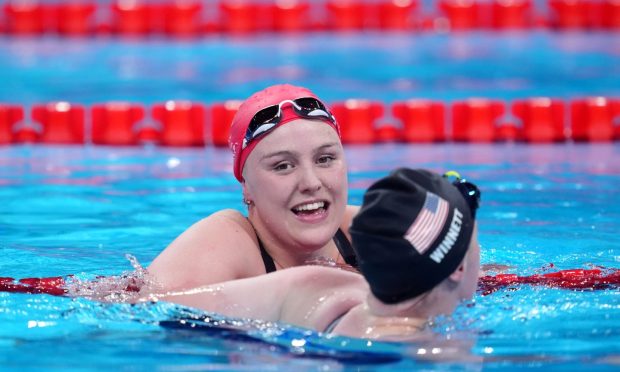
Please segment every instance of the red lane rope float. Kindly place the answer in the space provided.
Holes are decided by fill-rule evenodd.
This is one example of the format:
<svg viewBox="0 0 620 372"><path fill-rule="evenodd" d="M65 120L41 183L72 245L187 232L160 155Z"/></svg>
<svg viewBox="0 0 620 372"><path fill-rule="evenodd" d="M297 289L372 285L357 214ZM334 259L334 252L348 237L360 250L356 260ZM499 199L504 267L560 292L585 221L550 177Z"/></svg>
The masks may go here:
<svg viewBox="0 0 620 372"><path fill-rule="evenodd" d="M531 0L516 0L512 1L494 0L492 3L492 26L496 29L525 29L530 28L533 24L533 8Z"/></svg>
<svg viewBox="0 0 620 372"><path fill-rule="evenodd" d="M591 19L592 13L592 2L587 0L549 0L548 5L552 13L550 19L551 26L560 29L585 29L592 25Z"/></svg>
<svg viewBox="0 0 620 372"><path fill-rule="evenodd" d="M382 143L399 142L403 140L403 133L402 128L396 126L389 123L385 123L375 128L374 132L375 142Z"/></svg>
<svg viewBox="0 0 620 372"><path fill-rule="evenodd" d="M267 6L272 23L271 29L277 32L300 32L312 29L315 26L311 24L310 17L310 5L307 1L295 0L279 0Z"/></svg>
<svg viewBox="0 0 620 372"><path fill-rule="evenodd" d="M63 296L68 292L65 288L66 283L64 277L29 278L19 279L19 280L9 277L0 277L0 292L22 293L39 294L48 294L56 296Z"/></svg>
<svg viewBox="0 0 620 372"><path fill-rule="evenodd" d="M375 142L375 129L377 120L384 115L385 109L383 103L376 101L357 99L352 99L342 102L338 102L331 105L331 110L338 121L340 125L341 134L343 143L348 144L366 144Z"/></svg>
<svg viewBox="0 0 620 372"><path fill-rule="evenodd" d="M264 30L262 24L258 21L265 18L265 8L259 4L248 0L220 0L218 5L219 11L219 26L222 31L234 34L249 34Z"/></svg>
<svg viewBox="0 0 620 372"><path fill-rule="evenodd" d="M92 141L94 144L117 145L135 145L140 142L139 134L136 124L144 119L145 111L143 105L123 102L111 102L104 104L92 105L91 114L92 124L91 131Z"/></svg>
<svg viewBox="0 0 620 372"><path fill-rule="evenodd" d="M57 4L52 8L55 13L52 22L54 23L53 27L59 34L63 35L80 36L92 34L95 30L95 13L97 6L94 1L76 0L70 0L70 1Z"/></svg>
<svg viewBox="0 0 620 372"><path fill-rule="evenodd" d="M203 104L189 101L167 101L167 102L153 105L151 112L152 116L161 126L161 131L159 140L162 145L169 146L205 146L205 116L206 108Z"/></svg>
<svg viewBox="0 0 620 372"><path fill-rule="evenodd" d="M620 30L620 2L616 0L606 0L602 2L602 7L601 14L602 12L601 24L604 29L613 30L617 31Z"/></svg>
<svg viewBox="0 0 620 372"><path fill-rule="evenodd" d="M438 142L446 140L445 127L445 104L441 102L421 99L412 99L407 101L395 102L392 106L392 113L400 122L402 126L402 137L405 142Z"/></svg>
<svg viewBox="0 0 620 372"><path fill-rule="evenodd" d="M610 141L617 137L616 134L620 120L620 99L613 100L602 97L593 97L590 98L575 100L571 103L571 123L572 139L576 141L588 141L595 142Z"/></svg>
<svg viewBox="0 0 620 372"><path fill-rule="evenodd" d="M437 5L442 14L444 15L447 21L448 30L458 31L471 30L481 26L480 14L481 12L480 8L481 4L473 0L439 0Z"/></svg>
<svg viewBox="0 0 620 372"><path fill-rule="evenodd" d="M152 4L142 0L115 0L110 4L112 17L111 18L111 25L109 27L113 33L131 36L144 36L154 31L161 22L163 7L158 4Z"/></svg>
<svg viewBox="0 0 620 372"><path fill-rule="evenodd" d="M0 104L0 145L5 144L9 144L15 142L17 138L15 131L15 125L23 120L24 116L24 111L22 107L15 105L10 105Z"/></svg>
<svg viewBox="0 0 620 372"><path fill-rule="evenodd" d="M228 141L230 134L230 124L239 107L244 102L240 100L230 100L223 103L213 105L210 111L211 141L215 146L223 147L228 146Z"/></svg>
<svg viewBox="0 0 620 372"><path fill-rule="evenodd" d="M364 99L350 99L329 105L341 124L342 139L344 144L364 144L401 141L412 143L453 141L470 142L522 141L528 143L562 142L567 140L596 142L620 140L620 98L604 97L585 97L568 102L546 97L534 97L511 102L486 98L474 98L450 103L420 99L413 99L385 104L379 101ZM241 102L233 100L207 105L200 102L173 100L146 107L141 103L113 102L91 105L88 116L83 105L64 102L56 102L34 105L28 117L25 108L18 105L0 103L0 144L35 143L60 144L83 144L87 142L106 145L136 145L151 143L167 146L227 146L231 121Z"/></svg>
<svg viewBox="0 0 620 372"><path fill-rule="evenodd" d="M484 276L479 279L479 289L484 296L503 288L512 287L523 284L530 285L535 285L558 288L581 290L599 290L613 288L618 288L620 285L620 269L569 269L550 273L542 274L536 274L528 276L520 276L516 274L500 274L493 276Z"/></svg>
<svg viewBox="0 0 620 372"><path fill-rule="evenodd" d="M512 113L521 121L519 139L529 142L538 143L563 141L566 139L565 128L565 106L563 102L559 100L542 97L515 101L512 105Z"/></svg>
<svg viewBox="0 0 620 372"><path fill-rule="evenodd" d="M491 142L497 139L499 120L506 111L506 105L503 101L480 98L472 98L465 101L458 101L452 104L452 139L456 141L473 142Z"/></svg>
<svg viewBox="0 0 620 372"><path fill-rule="evenodd" d="M24 35L30 35L41 34L45 31L51 11L51 7L43 4L37 1L7 1L3 7L7 32L11 34Z"/></svg>
<svg viewBox="0 0 620 372"><path fill-rule="evenodd" d="M47 104L35 105L32 110L32 120L41 125L41 131L38 136L37 140L45 143L66 144L84 144L84 132L85 110L82 105L65 102L53 102Z"/></svg>
<svg viewBox="0 0 620 372"><path fill-rule="evenodd" d="M163 8L163 28L165 33L172 36L181 37L191 37L196 36L206 30L202 16L204 6L202 1L196 0L176 0L164 3Z"/></svg>
<svg viewBox="0 0 620 372"><path fill-rule="evenodd" d="M403 31L415 29L418 25L416 23L416 14L419 7L419 0L382 0L377 5L378 9L379 27L382 30L399 30Z"/></svg>
<svg viewBox="0 0 620 372"><path fill-rule="evenodd" d="M556 288L578 290L602 290L620 288L620 269L606 268L604 269L570 269L542 274L537 274L526 276L520 276L516 274L509 274L487 275L479 278L478 289L484 296L505 288L515 288L520 285L532 285ZM47 294L57 296L63 296L68 295L66 277L58 277L31 278L15 279L11 277L0 277L0 292L39 294ZM130 283L124 286L124 291L136 292L140 290L137 284Z"/></svg>
<svg viewBox="0 0 620 372"><path fill-rule="evenodd" d="M541 26L562 30L567 29L579 30L598 29L620 31L620 3L616 0L546 0L548 13L532 0L434 0L435 9L429 14L419 14L420 0L328 0L318 3L313 3L306 0L279 0L266 2L259 0L217 0L217 7L212 9L200 0L165 0L155 3L145 0L113 0L107 4L99 4L93 0L61 0L53 5L34 0L8 0L3 6L4 22L0 22L0 28L12 35L40 35L50 32L62 35L92 35L111 32L126 36L145 36L155 33L165 34L172 37L189 37L209 34L215 31L248 34L260 32L303 32L320 30L341 31L359 31L371 29L412 31L420 29L435 30L440 32L482 29L528 29Z"/></svg>
<svg viewBox="0 0 620 372"><path fill-rule="evenodd" d="M328 29L338 31L358 31L365 28L369 16L367 16L369 8L365 2L358 0L326 0L327 18L328 20L327 25Z"/></svg>

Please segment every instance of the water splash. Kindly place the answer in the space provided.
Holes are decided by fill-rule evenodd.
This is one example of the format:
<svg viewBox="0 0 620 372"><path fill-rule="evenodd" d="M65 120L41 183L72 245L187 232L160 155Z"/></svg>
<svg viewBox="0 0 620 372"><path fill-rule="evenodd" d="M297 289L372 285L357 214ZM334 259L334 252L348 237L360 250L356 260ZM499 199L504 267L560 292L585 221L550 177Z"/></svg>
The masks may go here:
<svg viewBox="0 0 620 372"><path fill-rule="evenodd" d="M148 287L157 287L158 285L153 278L149 276L147 270L139 262L136 257L130 254L126 254L125 256L134 270L124 272L119 275L111 276L98 276L93 279L89 278L82 279L77 276L72 276L67 278L65 286L67 295L71 297L80 297L103 302L120 303L129 303L137 301L139 298L140 289Z"/></svg>

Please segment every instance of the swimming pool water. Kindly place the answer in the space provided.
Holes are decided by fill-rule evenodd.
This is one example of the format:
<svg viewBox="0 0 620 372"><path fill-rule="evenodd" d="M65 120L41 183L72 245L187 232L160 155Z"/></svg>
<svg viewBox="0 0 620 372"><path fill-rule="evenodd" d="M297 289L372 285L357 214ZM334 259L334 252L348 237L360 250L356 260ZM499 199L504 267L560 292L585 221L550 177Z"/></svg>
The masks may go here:
<svg viewBox="0 0 620 372"><path fill-rule="evenodd" d="M267 85L285 81L310 87L327 101L364 97L388 102L415 97L434 98L445 101L478 96L506 99L546 96L568 99L584 96L620 96L620 39L617 34L534 31L495 33L476 32L446 35L407 33L311 34L294 36L264 35L241 38L209 37L181 42L154 38L131 40L100 37L80 39L0 37L0 101L24 105L60 100L86 104L120 100L150 104L170 99L190 99L208 103L244 97ZM193 311L161 303L133 306L47 296L0 293L0 370L122 369L217 370L499 370L549 368L567 370L617 370L620 359L620 291L614 290L587 292L525 287L476 297L474 303L460 308L452 319L437 319L434 328L444 339L457 340L464 350L485 362L460 357L453 363L424 362L419 355L421 348L431 354L436 345L383 344L329 337L279 324L232 323L244 332L216 333L214 326L192 331L160 327L159 320L174 320ZM226 149L121 148L86 146L0 146L0 276L16 277L70 275L86 280L101 275L116 275L133 270L128 253L145 267L177 235L197 220L223 207L243 210L239 186L232 176L230 155ZM442 171L454 168L482 186L483 206L479 213L483 263L509 264L509 272L532 275L552 263L557 268L620 267L620 240L617 234L620 205L617 193L620 144L474 145L451 144L348 146L351 203L359 203L365 187L399 164Z"/></svg>
<svg viewBox="0 0 620 372"><path fill-rule="evenodd" d="M332 338L280 324L232 323L245 332L217 333L212 326L193 330L163 328L157 323L197 312L166 304L123 305L48 296L0 293L0 365L9 370L68 369L259 370L453 370L471 369L500 370L550 368L566 370L616 370L620 361L620 290L583 292L526 286L513 291L502 290L487 296L477 295L473 303L460 307L454 317L437 319L434 328L441 337L456 341L484 362L461 356L453 363L424 362L418 355L420 349L431 351L436 345L383 344L343 338ZM100 275L116 275L133 269L125 254L132 254L144 267L179 233L197 220L224 206L243 210L239 186L230 172L230 156L226 149L129 148L52 146L14 146L0 148L0 276L24 277L74 274L85 280ZM351 203L359 203L364 188L397 165L424 167L440 171L454 169L478 183L484 193L479 218L483 263L509 264L511 273L533 274L552 262L556 269L585 268L593 266L620 267L620 239L617 234L620 205L617 194L620 144L566 144L529 146L517 144L487 145L456 144L348 146Z"/></svg>
<svg viewBox="0 0 620 372"><path fill-rule="evenodd" d="M30 105L41 102L62 100L86 104L123 100L148 104L173 99L188 99L209 103L232 99L243 99L255 91L274 83L289 82L309 87L326 101L365 98L389 102L417 97L445 100L485 97L508 99L547 96L565 99L584 96L620 96L620 39L617 33L588 32L588 33L534 31L493 33L475 32L450 34L416 33L385 33L277 35L263 35L234 38L208 37L196 40L178 41L155 38L132 40L109 38L61 39L52 37L38 38L0 38L0 78L4 85L0 90L0 101Z"/></svg>

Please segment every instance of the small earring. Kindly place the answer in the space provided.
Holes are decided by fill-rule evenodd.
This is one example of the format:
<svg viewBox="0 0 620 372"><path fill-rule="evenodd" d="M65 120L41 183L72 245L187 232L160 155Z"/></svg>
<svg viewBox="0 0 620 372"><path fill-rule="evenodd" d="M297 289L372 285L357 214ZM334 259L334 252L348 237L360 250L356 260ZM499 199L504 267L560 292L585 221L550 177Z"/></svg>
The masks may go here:
<svg viewBox="0 0 620 372"><path fill-rule="evenodd" d="M243 198L243 202L246 206L250 207L249 206L253 205L253 201L249 200L250 199Z"/></svg>

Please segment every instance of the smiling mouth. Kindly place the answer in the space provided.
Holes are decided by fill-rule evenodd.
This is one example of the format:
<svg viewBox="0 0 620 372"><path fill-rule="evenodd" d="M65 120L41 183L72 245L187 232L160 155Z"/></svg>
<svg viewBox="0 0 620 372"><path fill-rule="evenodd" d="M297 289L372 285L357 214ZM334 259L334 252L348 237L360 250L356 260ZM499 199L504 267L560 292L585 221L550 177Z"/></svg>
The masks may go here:
<svg viewBox="0 0 620 372"><path fill-rule="evenodd" d="M327 210L329 206L329 203L324 201L320 201L316 202L310 203L300 205L295 207L290 210L297 215L308 215L323 212Z"/></svg>

